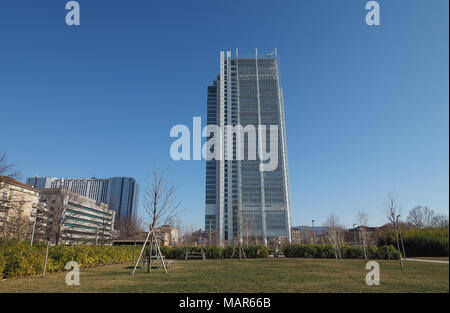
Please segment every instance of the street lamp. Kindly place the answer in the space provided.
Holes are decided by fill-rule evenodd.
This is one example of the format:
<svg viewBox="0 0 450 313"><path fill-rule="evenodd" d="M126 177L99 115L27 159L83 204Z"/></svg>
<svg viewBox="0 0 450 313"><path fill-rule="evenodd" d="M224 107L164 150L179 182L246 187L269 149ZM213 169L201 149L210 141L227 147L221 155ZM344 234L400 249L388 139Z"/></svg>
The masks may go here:
<svg viewBox="0 0 450 313"><path fill-rule="evenodd" d="M356 224L353 224L354 235L355 245L357 245L357 241L356 230L355 228Z"/></svg>
<svg viewBox="0 0 450 313"><path fill-rule="evenodd" d="M316 243L315 238L315 229L314 224L315 220L312 220L313 235L313 243L315 244Z"/></svg>

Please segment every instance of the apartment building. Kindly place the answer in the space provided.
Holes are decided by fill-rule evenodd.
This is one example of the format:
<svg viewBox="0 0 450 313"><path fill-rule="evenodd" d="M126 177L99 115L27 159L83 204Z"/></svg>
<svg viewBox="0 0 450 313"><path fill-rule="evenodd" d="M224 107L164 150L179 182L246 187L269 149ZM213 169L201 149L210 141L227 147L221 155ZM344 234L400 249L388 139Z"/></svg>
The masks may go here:
<svg viewBox="0 0 450 313"><path fill-rule="evenodd" d="M9 177L4 176L0 176L0 237L11 237L19 239L24 239L30 236L34 222L34 217L39 204L40 191L32 187Z"/></svg>
<svg viewBox="0 0 450 313"><path fill-rule="evenodd" d="M71 192L64 188L55 188L51 189L43 189L40 195L40 199L43 204L40 208L37 215L37 223L40 237L48 237L56 243L77 244L111 244L114 233L114 228L115 212L109 209L108 205L90 198ZM53 231L60 226L60 232Z"/></svg>
<svg viewBox="0 0 450 313"><path fill-rule="evenodd" d="M130 223L137 214L139 195L139 185L134 178L128 177L94 178L66 178L44 177L31 177L27 179L27 183L39 189L52 188L58 188L63 187L73 192L100 202L108 204L110 210L115 211L116 220L121 222Z"/></svg>

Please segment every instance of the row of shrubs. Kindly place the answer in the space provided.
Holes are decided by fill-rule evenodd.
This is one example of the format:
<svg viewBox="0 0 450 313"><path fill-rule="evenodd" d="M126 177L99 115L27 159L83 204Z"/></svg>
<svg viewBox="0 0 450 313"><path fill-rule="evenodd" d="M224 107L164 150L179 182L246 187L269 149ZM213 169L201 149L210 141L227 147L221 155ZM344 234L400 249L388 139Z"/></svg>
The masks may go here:
<svg viewBox="0 0 450 313"><path fill-rule="evenodd" d="M402 230L402 234L406 257L423 256L428 257L449 256L449 229L447 228L442 229L438 228L433 228L421 229L411 228L407 230ZM393 231L386 231L379 235L378 242L379 245L396 245L396 239Z"/></svg>
<svg viewBox="0 0 450 313"><path fill-rule="evenodd" d="M166 247L168 246L161 247L161 253L168 259L173 259L184 260L187 251L194 252L201 252L202 249L207 259L225 259L230 258L233 254L233 246L228 246L223 248L213 245L203 247L193 246L186 246ZM247 247L243 247L244 253L247 258L263 258L268 257L269 253L268 248L263 245L250 245ZM239 252L236 247L233 258L239 258Z"/></svg>
<svg viewBox="0 0 450 313"><path fill-rule="evenodd" d="M83 268L124 262L133 260L133 253L134 247L128 246L104 246L82 245L69 246L59 245L50 247L48 257L46 272L54 272L63 271L67 262L74 260ZM11 241L6 244L0 241L0 278L10 278L41 274L44 266L46 245L41 243L35 243L31 249L28 242Z"/></svg>
<svg viewBox="0 0 450 313"><path fill-rule="evenodd" d="M194 252L200 252L202 249L207 259L224 259L231 258L234 248L230 246L222 248L218 246L212 245L204 247L185 246L179 247L161 247L161 253L168 259L173 259L184 260L187 251ZM298 245L289 245L279 250L287 257L312 258L335 258L332 245L308 245L300 244ZM398 259L399 255L394 246L390 245L386 245L379 248L375 246L369 246L367 249L369 259ZM243 248L247 258L264 258L274 252L263 245L252 245ZM344 245L341 252L343 258L354 259L364 259L364 254L362 247L351 247ZM240 256L236 248L233 258L237 258Z"/></svg>
<svg viewBox="0 0 450 313"><path fill-rule="evenodd" d="M326 258L330 259L335 258L332 245L318 244L314 245L310 244L298 244L296 245L289 245L283 248L283 252L286 257L313 258ZM394 246L390 245L385 245L380 247L374 246L368 246L367 249L368 259L398 259L399 255ZM343 258L352 259L364 259L364 252L361 246L351 247L344 245L341 250L341 254Z"/></svg>

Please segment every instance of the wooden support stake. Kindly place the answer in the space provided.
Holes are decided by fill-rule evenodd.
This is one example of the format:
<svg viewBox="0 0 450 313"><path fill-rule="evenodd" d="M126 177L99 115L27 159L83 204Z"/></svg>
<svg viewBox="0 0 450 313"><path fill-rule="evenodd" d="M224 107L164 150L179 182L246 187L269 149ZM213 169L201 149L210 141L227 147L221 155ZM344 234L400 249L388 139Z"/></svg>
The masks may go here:
<svg viewBox="0 0 450 313"><path fill-rule="evenodd" d="M151 233L150 230L149 232L144 243L139 255L139 256L136 262L133 270L131 274L132 275L134 275L136 269L138 264L139 264L141 258L146 245L148 240Z"/></svg>

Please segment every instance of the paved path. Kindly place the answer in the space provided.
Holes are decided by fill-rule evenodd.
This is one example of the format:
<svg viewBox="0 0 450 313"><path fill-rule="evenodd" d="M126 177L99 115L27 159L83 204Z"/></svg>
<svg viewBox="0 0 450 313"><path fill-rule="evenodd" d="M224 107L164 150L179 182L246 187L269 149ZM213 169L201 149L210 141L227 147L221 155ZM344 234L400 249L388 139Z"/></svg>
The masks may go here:
<svg viewBox="0 0 450 313"><path fill-rule="evenodd" d="M449 264L449 261L437 260L418 259L415 259L407 258L404 260L409 261L414 261L423 262L436 263L440 263Z"/></svg>

